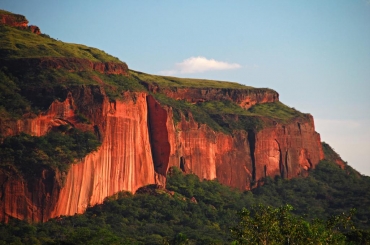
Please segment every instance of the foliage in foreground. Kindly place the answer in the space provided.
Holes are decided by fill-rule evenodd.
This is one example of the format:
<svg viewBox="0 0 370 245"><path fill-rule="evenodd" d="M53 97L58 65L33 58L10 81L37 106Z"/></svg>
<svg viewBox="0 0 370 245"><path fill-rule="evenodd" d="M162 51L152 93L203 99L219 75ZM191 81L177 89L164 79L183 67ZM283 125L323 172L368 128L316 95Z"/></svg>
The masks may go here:
<svg viewBox="0 0 370 245"><path fill-rule="evenodd" d="M235 240L234 244L302 244L345 244L347 240L345 234L355 229L352 225L351 218L354 211L353 209L350 214L344 214L331 217L325 221L318 219L313 220L309 222L300 217L296 216L291 213L294 207L287 205L277 208L273 208L269 206L258 205L249 210L244 208L239 214L239 222L231 231Z"/></svg>

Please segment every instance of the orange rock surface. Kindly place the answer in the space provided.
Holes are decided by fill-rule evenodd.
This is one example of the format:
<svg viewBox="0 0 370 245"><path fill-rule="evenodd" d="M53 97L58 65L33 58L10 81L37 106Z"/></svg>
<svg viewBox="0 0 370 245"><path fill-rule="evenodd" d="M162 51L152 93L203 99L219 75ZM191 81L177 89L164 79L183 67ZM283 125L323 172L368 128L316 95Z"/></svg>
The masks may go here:
<svg viewBox="0 0 370 245"><path fill-rule="evenodd" d="M106 120L105 136L102 145L97 152L92 153L85 157L82 162L73 165L67 174L65 184L60 192L58 201L55 208L51 213L51 217L63 215L70 215L83 212L90 205L94 205L103 201L106 197L110 196L119 191L124 190L134 192L140 187L150 184L154 184L154 167L151 152L147 124L147 115L146 94L138 93L140 94L127 94L128 98L134 96L135 102L131 99L121 102L110 104Z"/></svg>
<svg viewBox="0 0 370 245"><path fill-rule="evenodd" d="M103 118L94 118L102 130L103 143L98 151L91 153L78 163L72 165L66 176L62 178L61 174L46 170L39 180L27 182L11 170L0 172L0 183L2 187L0 191L1 200L0 205L0 220L7 221L10 216L31 221L45 221L53 217L64 215L70 215L83 212L87 206L100 203L108 196L122 190L135 191L142 186L155 183L155 177L148 130L146 94L142 93L125 93L125 100L110 104L106 98L100 105L103 109ZM44 134L56 123L73 121L73 98L69 97L65 102L54 102L46 113L35 118L19 121L10 133L15 134L21 131L39 136Z"/></svg>
<svg viewBox="0 0 370 245"><path fill-rule="evenodd" d="M22 29L28 29L33 33L38 34L42 34L38 26L32 25L28 26L28 20L24 17L26 16L16 14L8 13L0 13L0 24L6 25Z"/></svg>
<svg viewBox="0 0 370 245"><path fill-rule="evenodd" d="M0 14L0 24L8 25L11 26L16 27L27 28L28 26L28 20L24 17L26 16L16 14L12 14L8 13L10 14Z"/></svg>
<svg viewBox="0 0 370 245"><path fill-rule="evenodd" d="M202 179L217 179L222 183L243 190L247 190L261 184L264 177L279 175L287 179L306 174L308 169L313 168L324 157L320 142L320 136L315 131L312 117L296 120L285 125L274 124L258 131L235 131L231 134L216 132L206 125L197 123L189 112L187 120L184 116L175 126L172 108L163 106L150 95L143 92L125 92L120 101L110 102L99 86L82 86L71 89L65 101L61 102L55 101L44 114L26 117L16 122L9 122L1 127L3 135L13 135L23 132L38 136L45 135L51 128L64 124L69 124L75 127L92 130L99 136L102 144L96 152L91 153L77 163L73 164L67 173L61 173L46 169L42 172L41 177L33 181L25 181L11 169L0 169L0 221L7 221L10 216L34 222L45 221L56 216L82 213L88 206L100 203L107 197L119 191L124 190L135 192L140 187L151 184L165 185L167 170L175 165L187 173L194 173ZM230 92L225 95L224 91L207 92L221 98L236 99L241 106L247 107L246 101L250 104L268 102L278 100L278 93L254 94L249 97L244 94ZM75 113L77 110L87 116L92 123L88 126L78 123ZM202 99L213 99L210 95ZM180 96L186 96L185 92Z"/></svg>
<svg viewBox="0 0 370 245"><path fill-rule="evenodd" d="M177 166L187 173L193 173L197 175L202 179L213 179L217 178L221 183L244 190L248 190L264 178L268 176L273 177L277 175L286 178L291 178L307 174L307 170L313 168L324 158L319 135L314 129L313 119L310 115L309 120L302 122L297 122L286 125L277 125L265 128L257 132L236 131L231 135L227 135L215 132L205 125L199 125L191 118L187 122L184 117L175 130L171 130L176 134L168 139L171 144L170 166Z"/></svg>

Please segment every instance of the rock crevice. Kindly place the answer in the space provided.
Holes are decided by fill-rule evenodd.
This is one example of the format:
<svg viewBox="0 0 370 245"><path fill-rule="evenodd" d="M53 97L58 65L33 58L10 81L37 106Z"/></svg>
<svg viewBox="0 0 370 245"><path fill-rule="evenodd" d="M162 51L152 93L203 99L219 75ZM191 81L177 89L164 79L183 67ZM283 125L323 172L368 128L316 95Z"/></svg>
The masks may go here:
<svg viewBox="0 0 370 245"><path fill-rule="evenodd" d="M201 179L211 180L216 179L223 184L243 190L248 190L263 182L264 177L282 176L287 179L306 174L308 169L313 168L323 157L319 134L315 132L312 117L298 121L300 126L294 121L285 125L273 124L258 131L248 130L234 130L232 134L217 133L207 125L196 122L190 112L186 116L182 115L179 122L174 122L172 108L161 104L146 92L123 92L121 101L111 102L99 86L77 86L70 89L64 102L54 101L46 112L34 117L25 118L9 124L6 130L2 129L2 133L9 136L24 132L37 136L43 135L56 126L68 123L84 130L90 130L98 135L102 143L97 151L89 154L77 163L72 165L67 173L59 173L58 171L44 170L40 178L34 181L25 181L12 170L0 169L0 188L0 221L6 221L10 216L32 222L45 221L54 217L84 212L88 206L100 203L107 197L123 190L134 192L140 187L151 184L165 185L167 171L172 166L176 166L186 173L196 174ZM76 110L84 114L92 124L86 125L76 121Z"/></svg>

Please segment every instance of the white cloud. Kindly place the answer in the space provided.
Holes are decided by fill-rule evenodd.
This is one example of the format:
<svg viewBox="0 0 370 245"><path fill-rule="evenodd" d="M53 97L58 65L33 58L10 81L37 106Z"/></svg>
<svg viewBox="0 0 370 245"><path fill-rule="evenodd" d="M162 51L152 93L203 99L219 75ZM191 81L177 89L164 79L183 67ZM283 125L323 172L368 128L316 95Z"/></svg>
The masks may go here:
<svg viewBox="0 0 370 245"><path fill-rule="evenodd" d="M229 63L212 59L208 59L204 57L199 56L197 57L191 57L182 61L183 62L177 63L175 64L175 68L171 70L168 70L159 72L160 74L167 75L181 74L200 73L207 71L216 70L226 70L242 68L240 67L242 66L236 63Z"/></svg>

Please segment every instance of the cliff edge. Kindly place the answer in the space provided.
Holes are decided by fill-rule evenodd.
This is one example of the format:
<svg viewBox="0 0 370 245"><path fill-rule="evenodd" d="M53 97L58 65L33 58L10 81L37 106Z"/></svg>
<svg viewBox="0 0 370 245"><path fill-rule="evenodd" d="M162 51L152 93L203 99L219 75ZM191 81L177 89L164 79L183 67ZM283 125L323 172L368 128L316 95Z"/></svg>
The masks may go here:
<svg viewBox="0 0 370 245"><path fill-rule="evenodd" d="M309 170L315 167L324 156L319 134L315 130L313 117L286 106L279 101L279 94L272 89L250 87L235 83L217 81L156 76L130 70L125 63L99 50L82 45L68 44L18 28L23 19L11 20L3 14L0 29L2 40L0 64L0 154L0 220L5 222L11 217L35 222L44 221L57 216L81 213L89 206L101 203L106 197L123 190L134 192L143 186L151 184L165 185L167 172L171 166L176 166L185 173L194 173L202 179L216 179L223 184L243 190L249 190L263 183L264 178L278 176L289 178L307 175ZM24 134L40 138L56 132L61 142L53 142L53 151L61 151L70 128L90 133L101 143L98 148L74 159L70 164L62 161L55 165L46 164L46 160L50 158L41 146L34 149L38 163L32 162L35 158L29 156L27 162L17 163L17 157L22 151L20 144L4 144L18 135ZM81 140L76 139L72 149L77 152L86 147ZM24 172L24 163L30 170L34 164L43 167ZM38 42L39 46L32 46L27 40ZM17 43L20 48L12 49Z"/></svg>

